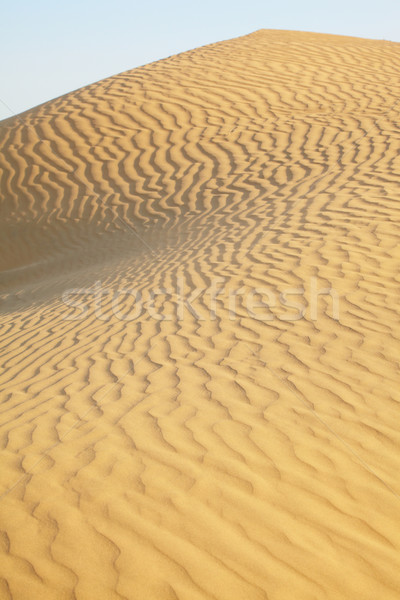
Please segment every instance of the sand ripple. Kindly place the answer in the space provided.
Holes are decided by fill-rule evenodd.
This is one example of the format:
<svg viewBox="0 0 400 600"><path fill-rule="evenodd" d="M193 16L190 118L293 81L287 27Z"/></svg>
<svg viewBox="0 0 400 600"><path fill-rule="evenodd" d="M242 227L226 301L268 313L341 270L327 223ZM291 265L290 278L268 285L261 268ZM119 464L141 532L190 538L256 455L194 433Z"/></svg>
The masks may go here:
<svg viewBox="0 0 400 600"><path fill-rule="evenodd" d="M250 600L397 599L400 593L399 534L399 257L399 44L293 32L259 31L251 35L201 48L112 77L38 107L0 124L1 234L0 449L0 599ZM154 289L182 290L186 298L202 289L193 301L194 315L172 292L159 295L153 308L165 319L155 318L147 304L138 318L119 319L112 301L119 290L136 288L146 300ZM72 288L96 289L100 284L105 291L100 312L89 300L84 318L71 320L77 311L63 303L62 294ZM242 300L258 288L267 288L276 301L268 319L259 320ZM303 287L304 317L293 321L279 294ZM335 289L341 310L335 318L331 298L321 296L313 319L313 285ZM231 318L230 296L220 293L212 310L208 291L216 284L237 292L235 316ZM133 315L132 297L122 294L118 308L124 317Z"/></svg>

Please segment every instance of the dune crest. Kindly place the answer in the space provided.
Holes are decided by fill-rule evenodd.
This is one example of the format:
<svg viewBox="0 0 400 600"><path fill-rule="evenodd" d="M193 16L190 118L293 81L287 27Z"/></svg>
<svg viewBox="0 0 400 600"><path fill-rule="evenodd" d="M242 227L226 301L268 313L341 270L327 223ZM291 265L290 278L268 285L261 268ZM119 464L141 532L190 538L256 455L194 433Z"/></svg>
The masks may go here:
<svg viewBox="0 0 400 600"><path fill-rule="evenodd" d="M0 272L1 342L0 599L242 600L398 599L400 591L399 378L399 149L399 44L322 34L261 30L250 35L200 48L100 81L0 123Z"/></svg>

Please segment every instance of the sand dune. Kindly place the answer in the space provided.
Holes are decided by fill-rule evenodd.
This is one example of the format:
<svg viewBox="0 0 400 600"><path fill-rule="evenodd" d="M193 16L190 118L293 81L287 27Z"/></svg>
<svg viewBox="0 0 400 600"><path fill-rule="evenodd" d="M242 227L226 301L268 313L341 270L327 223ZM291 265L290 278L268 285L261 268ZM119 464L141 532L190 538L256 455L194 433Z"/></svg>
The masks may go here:
<svg viewBox="0 0 400 600"><path fill-rule="evenodd" d="M110 78L54 100L0 124L1 212L1 343L0 599L253 600L398 599L400 595L399 310L399 73L400 45L388 42L305 33L262 30L243 37L190 51Z"/></svg>

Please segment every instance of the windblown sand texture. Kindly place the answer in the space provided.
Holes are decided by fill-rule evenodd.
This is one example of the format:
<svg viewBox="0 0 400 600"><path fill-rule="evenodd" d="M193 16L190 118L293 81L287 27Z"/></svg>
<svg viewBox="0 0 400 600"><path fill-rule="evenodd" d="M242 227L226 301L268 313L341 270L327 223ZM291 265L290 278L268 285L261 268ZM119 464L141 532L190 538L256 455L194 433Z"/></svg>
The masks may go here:
<svg viewBox="0 0 400 600"><path fill-rule="evenodd" d="M204 600L396 600L400 597L399 256L400 45L388 42L306 33L263 31L191 51L113 77L71 93L1 123L1 347L0 600ZM204 290L192 303L201 318L184 308L183 319L174 293L158 295L154 304L165 319L154 318L148 306L136 319L119 319L112 305L113 293L124 288L140 290L144 298L159 288L176 290L181 284L186 297ZM87 314L64 303L61 295L71 288L97 289L105 288L100 315L87 293ZM277 299L267 320L248 313L243 298L263 286ZM296 320L278 298L285 290L304 287L305 316ZM334 318L331 297L319 296L317 318L311 317L311 281L321 288L332 287L340 297L340 318ZM216 282L238 292L236 318L230 318L228 294L218 294L212 314L208 291ZM125 294L118 305L122 315L135 316L131 296Z"/></svg>

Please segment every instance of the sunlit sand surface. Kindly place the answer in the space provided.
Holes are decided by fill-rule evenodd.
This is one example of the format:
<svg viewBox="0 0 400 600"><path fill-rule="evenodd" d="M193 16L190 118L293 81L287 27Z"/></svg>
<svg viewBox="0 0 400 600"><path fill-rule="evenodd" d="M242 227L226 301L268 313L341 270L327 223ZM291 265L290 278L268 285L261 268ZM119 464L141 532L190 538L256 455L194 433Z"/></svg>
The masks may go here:
<svg viewBox="0 0 400 600"><path fill-rule="evenodd" d="M190 51L110 78L54 100L0 124L1 216L0 595L1 600L205 600L398 600L400 593L399 176L400 44L315 34L262 30L243 37ZM141 304L134 299L133 289L141 293Z"/></svg>

